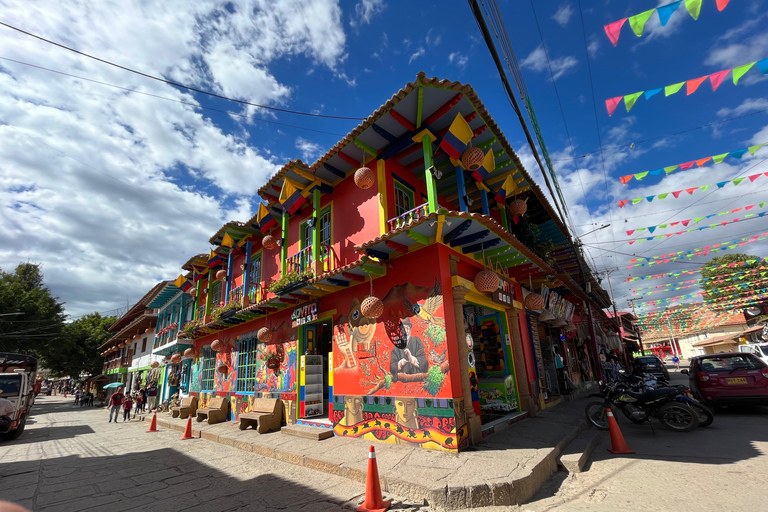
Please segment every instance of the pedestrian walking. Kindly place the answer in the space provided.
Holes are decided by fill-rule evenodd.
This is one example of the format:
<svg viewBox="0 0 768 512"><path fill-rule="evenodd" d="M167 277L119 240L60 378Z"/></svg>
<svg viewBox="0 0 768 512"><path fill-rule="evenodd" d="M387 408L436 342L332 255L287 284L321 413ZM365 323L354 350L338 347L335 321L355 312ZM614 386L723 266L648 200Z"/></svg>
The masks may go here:
<svg viewBox="0 0 768 512"><path fill-rule="evenodd" d="M82 395L81 391L78 389L75 393L75 398L74 405L78 405L80 401L80 399Z"/></svg>
<svg viewBox="0 0 768 512"><path fill-rule="evenodd" d="M131 410L133 406L133 401L130 395L126 395L125 399L123 403L123 421L130 421L130 416Z"/></svg>
<svg viewBox="0 0 768 512"><path fill-rule="evenodd" d="M680 365L679 359L677 355L674 355L672 359L672 361L676 369L679 369Z"/></svg>
<svg viewBox="0 0 768 512"><path fill-rule="evenodd" d="M158 389L155 383L151 383L147 391L147 399L149 410L150 412L155 410L157 406L157 393Z"/></svg>
<svg viewBox="0 0 768 512"><path fill-rule="evenodd" d="M144 400L141 393L140 392L136 394L136 400L135 413L137 413L143 411L144 404Z"/></svg>
<svg viewBox="0 0 768 512"><path fill-rule="evenodd" d="M144 412L146 411L147 399L146 389L145 388L141 388L139 392L139 396L141 399L141 411Z"/></svg>
<svg viewBox="0 0 768 512"><path fill-rule="evenodd" d="M124 400L124 396L122 392L122 387L119 387L115 393L111 395L110 400L110 417L109 421L111 424L113 415L116 423L118 422L120 409L122 405Z"/></svg>

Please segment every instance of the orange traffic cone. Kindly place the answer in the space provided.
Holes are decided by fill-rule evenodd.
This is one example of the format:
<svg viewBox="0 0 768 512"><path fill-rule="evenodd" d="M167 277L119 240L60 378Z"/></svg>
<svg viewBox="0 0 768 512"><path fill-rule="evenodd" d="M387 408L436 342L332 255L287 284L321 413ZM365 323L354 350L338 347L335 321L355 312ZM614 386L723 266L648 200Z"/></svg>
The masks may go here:
<svg viewBox="0 0 768 512"><path fill-rule="evenodd" d="M189 415L187 424L184 432L181 438L180 439L182 440L193 439L192 430L192 415Z"/></svg>
<svg viewBox="0 0 768 512"><path fill-rule="evenodd" d="M610 408L607 408L607 413L612 447L607 450L610 452L616 454L633 454L637 452L629 449L626 443L615 418Z"/></svg>
<svg viewBox="0 0 768 512"><path fill-rule="evenodd" d="M376 455L374 446L370 446L368 460L368 464L365 502L356 510L359 512L383 512L390 508L392 502L383 500L380 484L376 459Z"/></svg>
<svg viewBox="0 0 768 512"><path fill-rule="evenodd" d="M157 421L156 410L154 413L151 421L150 426L147 432L157 432Z"/></svg>

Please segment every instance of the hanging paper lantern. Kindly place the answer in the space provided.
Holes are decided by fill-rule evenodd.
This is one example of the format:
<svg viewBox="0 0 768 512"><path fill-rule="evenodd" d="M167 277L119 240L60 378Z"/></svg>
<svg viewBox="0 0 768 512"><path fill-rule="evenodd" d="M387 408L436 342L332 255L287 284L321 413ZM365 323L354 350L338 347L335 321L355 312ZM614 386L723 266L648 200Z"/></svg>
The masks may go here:
<svg viewBox="0 0 768 512"><path fill-rule="evenodd" d="M383 303L378 297L372 296L367 296L362 302L360 308L360 312L366 317L371 319L375 319L381 316L384 308Z"/></svg>
<svg viewBox="0 0 768 512"><path fill-rule="evenodd" d="M364 190L370 188L374 185L375 179L375 174L373 170L368 167L363 166L356 171L354 175L354 182L359 188Z"/></svg>
<svg viewBox="0 0 768 512"><path fill-rule="evenodd" d="M118 346L118 348L122 349L123 347L124 349L125 345L122 341Z"/></svg>
<svg viewBox="0 0 768 512"><path fill-rule="evenodd" d="M266 343L271 341L273 336L272 330L267 327L264 327L258 330L257 336L258 340Z"/></svg>
<svg viewBox="0 0 768 512"><path fill-rule="evenodd" d="M536 293L530 292L526 297L524 301L525 307L530 310L539 310L544 308L544 300L542 296Z"/></svg>
<svg viewBox="0 0 768 512"><path fill-rule="evenodd" d="M159 367L160 365L160 363L156 361L153 361L150 366L154 369Z"/></svg>
<svg viewBox="0 0 768 512"><path fill-rule="evenodd" d="M223 345L225 345L218 339L214 339L210 346L212 350L216 352L218 352L222 351L224 347Z"/></svg>
<svg viewBox="0 0 768 512"><path fill-rule="evenodd" d="M220 281L225 281L227 276L227 274L226 270L223 270L223 269L216 272L216 279Z"/></svg>
<svg viewBox="0 0 768 512"><path fill-rule="evenodd" d="M226 364L222 363L217 368L218 372L224 374L228 373L228 367Z"/></svg>
<svg viewBox="0 0 768 512"><path fill-rule="evenodd" d="M184 351L183 356L184 358L193 359L195 355L193 348L188 348Z"/></svg>
<svg viewBox="0 0 768 512"><path fill-rule="evenodd" d="M153 329L151 328L147 328L146 330L145 328L145 333L148 334L149 334L153 332Z"/></svg>
<svg viewBox="0 0 768 512"><path fill-rule="evenodd" d="M141 335L139 334L137 334L133 336L133 339L138 341L139 340L141 339Z"/></svg>
<svg viewBox="0 0 768 512"><path fill-rule="evenodd" d="M278 246L277 245L276 239L272 235L268 235L263 238L262 243L262 244L264 248L269 250L273 249Z"/></svg>
<svg viewBox="0 0 768 512"><path fill-rule="evenodd" d="M477 291L482 292L491 292L495 291L499 288L500 282L499 276L494 271L487 269L478 272L474 279L474 285Z"/></svg>
<svg viewBox="0 0 768 512"><path fill-rule="evenodd" d="M472 171L477 170L483 163L485 155L481 149L476 147L470 147L465 150L461 157L461 162L464 169Z"/></svg>
<svg viewBox="0 0 768 512"><path fill-rule="evenodd" d="M194 298L197 296L197 290L196 288L192 288L192 290L190 292L191 297Z"/></svg>
<svg viewBox="0 0 768 512"><path fill-rule="evenodd" d="M527 204L524 200L520 199L516 199L509 204L508 209L511 214L516 216L520 216L524 214L527 210Z"/></svg>
<svg viewBox="0 0 768 512"><path fill-rule="evenodd" d="M180 363L182 359L182 355L179 353L174 353L171 357L171 362L174 364L178 364Z"/></svg>

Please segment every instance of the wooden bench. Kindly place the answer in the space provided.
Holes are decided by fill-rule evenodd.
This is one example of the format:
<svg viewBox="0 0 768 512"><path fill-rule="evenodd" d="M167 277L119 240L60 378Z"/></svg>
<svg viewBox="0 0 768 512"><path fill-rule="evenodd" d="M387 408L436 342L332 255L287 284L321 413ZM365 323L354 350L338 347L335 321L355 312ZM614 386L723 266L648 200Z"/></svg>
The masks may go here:
<svg viewBox="0 0 768 512"><path fill-rule="evenodd" d="M246 430L249 426L253 426L256 431L261 434L267 432L280 430L282 421L283 405L281 399L259 398L255 398L252 412L239 414L239 426L240 430Z"/></svg>
<svg viewBox="0 0 768 512"><path fill-rule="evenodd" d="M171 413L173 418L181 418L185 419L191 415L196 415L198 400L196 396L191 396L183 399L180 405L171 407Z"/></svg>
<svg viewBox="0 0 768 512"><path fill-rule="evenodd" d="M209 424L213 424L226 421L228 410L228 400L224 397L214 397L208 403L208 408L196 409L196 421L201 422L207 418Z"/></svg>

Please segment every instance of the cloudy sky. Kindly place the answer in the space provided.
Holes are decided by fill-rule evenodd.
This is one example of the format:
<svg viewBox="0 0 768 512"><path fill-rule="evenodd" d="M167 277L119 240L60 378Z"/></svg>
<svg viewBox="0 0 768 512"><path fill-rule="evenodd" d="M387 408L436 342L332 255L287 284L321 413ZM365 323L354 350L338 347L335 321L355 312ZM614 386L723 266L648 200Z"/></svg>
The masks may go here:
<svg viewBox="0 0 768 512"><path fill-rule="evenodd" d="M0 26L0 267L8 271L23 261L41 262L48 284L73 316L122 307L139 299L157 280L174 278L191 255L208 250L207 239L227 220L246 220L257 208L257 188L287 159L299 157L311 163L356 125L358 121L304 116L250 107L189 92L112 67ZM597 270L617 269L611 278L620 307L632 293L624 277L698 267L712 255L651 267L626 269L634 255L652 256L755 235L768 227L762 219L630 246L626 230L707 215L767 200L768 177L728 187L618 208L617 201L688 188L768 171L768 148L722 163L621 184L619 177L711 156L768 141L766 77L753 67L735 87L729 76L715 93L706 81L695 94L641 99L628 114L622 106L609 118L604 99L680 82L768 57L768 40L765 30L767 0L735 0L721 13L713 0L705 0L698 22L680 8L663 28L654 14L639 39L625 25L617 48L604 36L603 25L665 3L652 0L610 1L573 1L536 1L536 19L529 2L500 1L502 13L554 163L575 231L581 235L607 223L612 226L583 237L586 249ZM399 3L383 0L300 0L117 2L104 0L67 2L1 1L0 21L133 69L252 103L331 116L364 118L420 72L471 83L526 163L532 176L540 178L466 2ZM740 248L753 254L768 255L763 241Z"/></svg>

